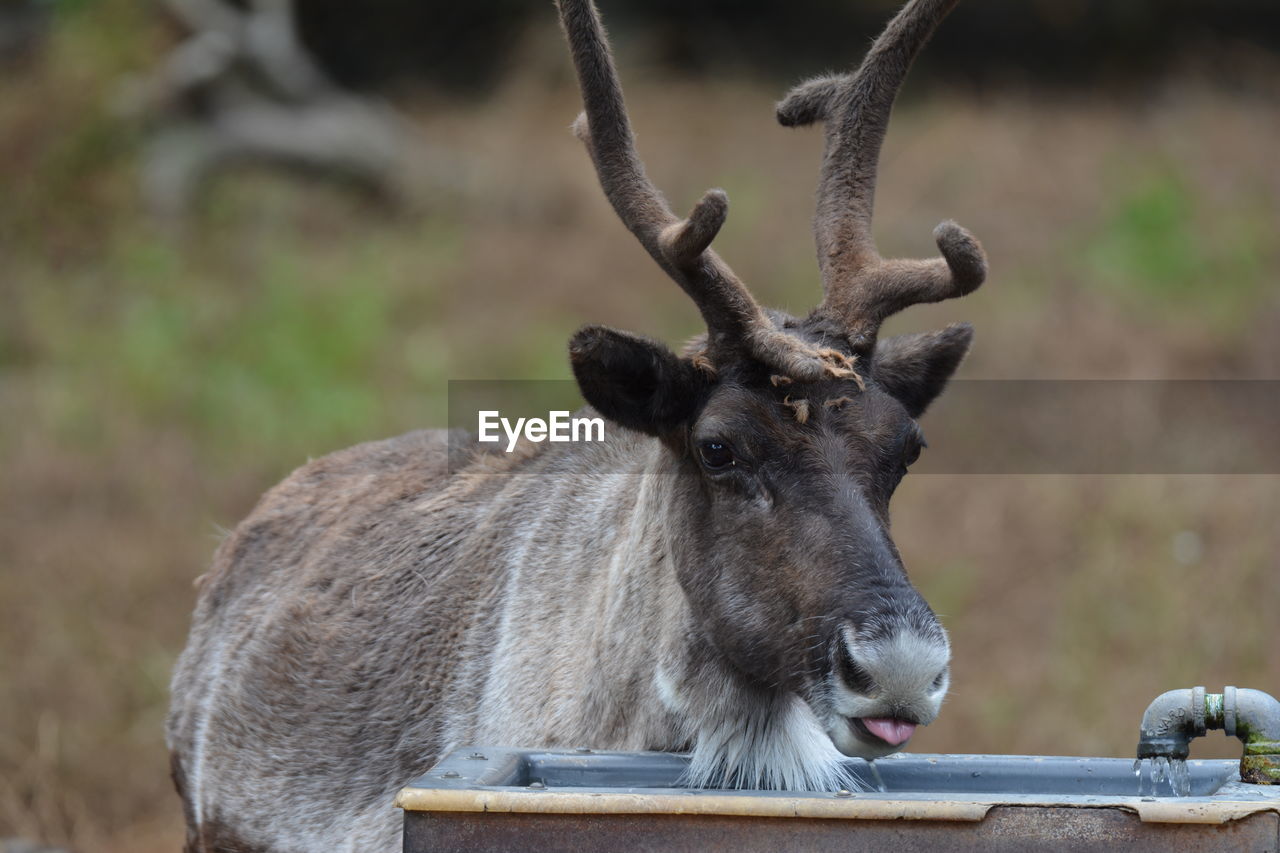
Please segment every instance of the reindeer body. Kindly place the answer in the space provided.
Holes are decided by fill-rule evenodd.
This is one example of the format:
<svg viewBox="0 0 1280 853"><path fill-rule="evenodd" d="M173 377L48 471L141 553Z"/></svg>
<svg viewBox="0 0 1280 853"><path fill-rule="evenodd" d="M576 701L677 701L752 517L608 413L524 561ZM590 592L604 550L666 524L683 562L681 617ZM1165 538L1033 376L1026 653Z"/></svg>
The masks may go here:
<svg viewBox="0 0 1280 853"><path fill-rule="evenodd" d="M537 561L548 545L536 538L539 516L569 509L529 493L548 482L536 470L556 461L554 450L544 458L512 460L512 466L531 468L528 476L449 476L447 439L440 433L417 433L348 450L310 463L271 492L223 545L202 587L192 640L177 669L173 694L188 698L172 713L169 736L191 823L201 829L191 849L395 850L397 820L388 800L397 784L426 768L449 743L476 742L480 732L498 729L498 742L521 742L480 716L481 699L490 692L514 705L545 695L539 683L502 682L487 666L495 648L507 646L565 658L566 648L556 648L556 610L507 614L508 582L546 569ZM529 617L524 645L502 630L514 617ZM245 815L262 814L262 801L274 803L269 821L245 823ZM513 531L526 547L510 548ZM531 729L541 712L522 721Z"/></svg>
<svg viewBox="0 0 1280 853"><path fill-rule="evenodd" d="M603 327L585 326L570 340L570 361L583 397L610 424L601 443L527 445L516 454L480 450L451 434L422 432L346 450L306 465L269 493L220 548L202 585L189 643L176 668L168 733L174 778L186 810L189 852L393 851L400 840L391 794L451 747L472 744L691 751L688 785L825 790L854 785L841 756L880 757L902 748L916 727L934 721L949 684L950 645L940 623L910 582L889 533L888 500L925 443L917 421L967 353L973 333L965 325L878 341L879 322L910 304L966 295L982 282L987 264L977 240L951 221L934 231L942 258L926 261L882 260L869 236L876 164L892 101L914 55L956 0L909 0L854 73L804 83L777 107L783 124L825 123L827 138L815 225L825 297L804 319L764 309L710 247L729 209L723 191L711 190L680 220L646 176L639 159L602 25L590 0L558 0L586 107L574 128L587 147L606 195L627 228L700 309L708 330L681 356L655 341Z"/></svg>
<svg viewBox="0 0 1280 853"><path fill-rule="evenodd" d="M681 501L656 441L629 430L611 430L606 441L570 451L559 445L477 459L450 476L446 433L425 431L358 446L309 463L267 494L220 548L205 578L189 644L175 672L169 733L174 775L187 807L192 850L398 850L399 814L389 807L394 791L449 749L466 743L576 745L632 750L687 748L697 740L767 751L793 787L822 776L840 755L798 704L770 726L771 707L758 688L716 665L714 655L686 641L696 628L672 568L670 536L679 536Z"/></svg>

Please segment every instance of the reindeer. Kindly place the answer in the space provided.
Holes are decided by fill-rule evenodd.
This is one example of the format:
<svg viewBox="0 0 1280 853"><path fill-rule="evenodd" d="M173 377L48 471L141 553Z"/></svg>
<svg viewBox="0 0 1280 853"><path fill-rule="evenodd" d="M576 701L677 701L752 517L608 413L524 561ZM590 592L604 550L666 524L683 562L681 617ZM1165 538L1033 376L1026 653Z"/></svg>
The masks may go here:
<svg viewBox="0 0 1280 853"><path fill-rule="evenodd" d="M968 294L982 283L987 265L977 240L950 221L935 230L940 260L882 260L870 237L876 166L892 103L912 59L956 0L913 0L892 20L855 73L814 79L795 88L776 109L783 125L826 124L815 227L824 300L803 320L763 308L709 246L727 217L726 194L712 189L681 220L646 176L636 149L608 44L592 0L558 2L586 108L575 124L615 212L657 263L695 301L708 330L680 354L639 335L591 325L575 333L569 347L572 368L586 403L612 424L602 443L541 444L507 456L427 431L362 445L310 462L269 492L221 546L201 587L189 642L174 673L168 733L174 780L185 806L189 851L396 851L400 819L390 805L394 791L452 748L471 743L690 752L690 785L826 790L851 785L843 758L885 756L934 719L949 685L948 635L908 578L889 532L889 498L925 443L916 420L941 390L971 345L970 326L876 340L880 321L909 305Z"/></svg>

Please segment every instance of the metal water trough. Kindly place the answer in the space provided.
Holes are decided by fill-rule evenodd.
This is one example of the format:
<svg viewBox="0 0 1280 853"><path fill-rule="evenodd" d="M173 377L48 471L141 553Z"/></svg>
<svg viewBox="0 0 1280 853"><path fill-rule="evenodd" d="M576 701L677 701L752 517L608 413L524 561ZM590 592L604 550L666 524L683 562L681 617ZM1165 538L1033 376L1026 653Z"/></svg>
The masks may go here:
<svg viewBox="0 0 1280 853"><path fill-rule="evenodd" d="M1133 759L976 755L895 755L869 764L850 758L849 767L868 790L819 793L688 789L680 784L688 759L678 754L527 750L469 747L455 751L399 793L397 804L405 811L404 853L451 851L717 851L936 851L1123 850L1130 851L1280 850L1280 787L1240 783L1238 761L1189 761L1190 796L1177 797L1168 783L1135 776Z"/></svg>

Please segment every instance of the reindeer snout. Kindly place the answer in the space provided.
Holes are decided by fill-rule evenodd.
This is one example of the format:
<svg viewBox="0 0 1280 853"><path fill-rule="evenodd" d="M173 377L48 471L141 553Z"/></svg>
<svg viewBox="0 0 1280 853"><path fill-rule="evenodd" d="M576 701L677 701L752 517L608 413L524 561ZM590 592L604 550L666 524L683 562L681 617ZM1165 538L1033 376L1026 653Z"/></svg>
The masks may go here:
<svg viewBox="0 0 1280 853"><path fill-rule="evenodd" d="M887 632L861 633L848 624L836 639L828 687L830 706L828 732L836 746L845 754L869 758L879 757L900 749L920 725L926 725L935 719L948 686L950 652L945 633L936 625L920 628L904 625Z"/></svg>

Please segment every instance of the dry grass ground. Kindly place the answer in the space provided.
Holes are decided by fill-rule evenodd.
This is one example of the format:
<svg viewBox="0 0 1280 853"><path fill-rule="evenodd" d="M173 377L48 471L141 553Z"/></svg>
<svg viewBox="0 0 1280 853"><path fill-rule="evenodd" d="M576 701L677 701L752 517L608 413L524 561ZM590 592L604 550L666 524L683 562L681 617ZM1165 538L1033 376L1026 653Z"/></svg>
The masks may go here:
<svg viewBox="0 0 1280 853"><path fill-rule="evenodd" d="M605 322L678 341L696 330L696 313L615 222L567 125L576 108L559 61L539 63L481 104L426 101L413 108L433 172L451 177L412 218L388 218L338 189L266 174L234 175L217 184L195 225L182 234L147 221L135 192L137 131L103 109L115 75L147 61L146 39L131 34L132 52L112 52L83 18L58 28L48 57L24 74L0 78L0 669L0 833L68 843L85 852L176 850L181 827L161 741L168 671L183 641L193 588L221 530L243 516L262 489L311 455L441 420L448 378L566 377L564 341L580 322ZM920 91L900 109L886 148L877 232L886 253L925 254L935 222L954 215L983 238L994 263L990 283L968 300L913 311L894 323L902 331L969 318L979 331L965 377L1279 378L1280 172L1275 166L1280 100L1216 90L1191 79L1126 97ZM922 751L1130 754L1139 712L1159 690L1201 683L1280 689L1274 623L1280 608L1280 478L933 476L908 477L895 502L896 537L917 581L951 630L956 652L954 690L942 717L912 745ZM815 301L817 284L807 224L820 138L772 125L773 88L712 77L695 83L630 73L633 113L652 172L680 208L711 184L726 187L734 206L718 247L763 300L800 311ZM947 423L925 420L933 444L946 442ZM138 24L120 5L106 26Z"/></svg>

